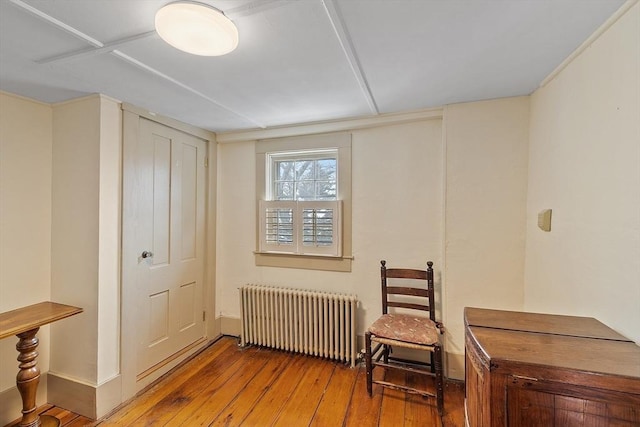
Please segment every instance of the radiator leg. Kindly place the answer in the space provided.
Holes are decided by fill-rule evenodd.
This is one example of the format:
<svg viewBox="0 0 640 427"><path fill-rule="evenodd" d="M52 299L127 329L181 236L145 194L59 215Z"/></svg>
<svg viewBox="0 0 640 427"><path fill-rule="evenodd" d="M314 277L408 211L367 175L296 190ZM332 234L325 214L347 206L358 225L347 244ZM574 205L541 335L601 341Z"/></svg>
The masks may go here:
<svg viewBox="0 0 640 427"><path fill-rule="evenodd" d="M373 367L372 362L371 339L371 333L367 331L365 334L365 356L367 384L367 391L370 398L372 395L372 385Z"/></svg>

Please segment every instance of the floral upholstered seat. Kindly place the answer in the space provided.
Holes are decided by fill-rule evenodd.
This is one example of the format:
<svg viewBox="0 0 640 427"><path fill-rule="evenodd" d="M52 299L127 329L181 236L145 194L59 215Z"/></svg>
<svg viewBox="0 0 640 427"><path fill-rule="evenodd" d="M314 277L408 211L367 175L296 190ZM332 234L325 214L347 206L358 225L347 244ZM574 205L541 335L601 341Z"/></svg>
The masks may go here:
<svg viewBox="0 0 640 427"><path fill-rule="evenodd" d="M438 338L440 331L436 325L436 323L427 317L415 316L404 314L384 314L370 326L368 330L373 336L387 339L415 344L427 345L431 345L438 342Z"/></svg>

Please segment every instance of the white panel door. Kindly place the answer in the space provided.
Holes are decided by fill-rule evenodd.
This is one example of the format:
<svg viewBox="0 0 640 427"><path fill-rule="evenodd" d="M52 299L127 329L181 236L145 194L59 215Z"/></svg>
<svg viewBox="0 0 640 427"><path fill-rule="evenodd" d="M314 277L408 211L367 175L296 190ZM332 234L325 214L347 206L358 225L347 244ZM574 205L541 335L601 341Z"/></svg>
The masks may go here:
<svg viewBox="0 0 640 427"><path fill-rule="evenodd" d="M137 374L148 372L169 358L203 337L205 333L203 314L203 297L205 230L205 173L206 143L200 139L154 122L140 118L139 168L136 172L137 181L138 217L136 235L139 249L137 278L138 296L137 313L138 359Z"/></svg>

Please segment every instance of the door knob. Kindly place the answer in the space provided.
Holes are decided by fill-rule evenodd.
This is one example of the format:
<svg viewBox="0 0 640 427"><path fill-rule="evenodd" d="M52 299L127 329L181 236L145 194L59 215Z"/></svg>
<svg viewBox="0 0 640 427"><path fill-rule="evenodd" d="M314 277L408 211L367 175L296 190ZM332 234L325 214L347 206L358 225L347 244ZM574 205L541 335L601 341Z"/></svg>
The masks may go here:
<svg viewBox="0 0 640 427"><path fill-rule="evenodd" d="M143 259L148 258L153 256L153 253L149 251L143 251L141 255L141 256Z"/></svg>

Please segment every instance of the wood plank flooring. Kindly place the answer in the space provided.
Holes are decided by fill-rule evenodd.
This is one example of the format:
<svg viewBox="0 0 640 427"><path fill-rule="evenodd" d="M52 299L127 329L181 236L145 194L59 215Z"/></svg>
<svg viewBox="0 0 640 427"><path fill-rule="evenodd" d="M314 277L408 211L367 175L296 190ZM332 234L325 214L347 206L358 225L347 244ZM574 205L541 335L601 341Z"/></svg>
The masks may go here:
<svg viewBox="0 0 640 427"><path fill-rule="evenodd" d="M60 426L77 427L96 426L96 421L95 421L67 410L47 404L38 408L37 412L41 415L48 415L57 418L60 422ZM6 426L7 427L12 427L17 426L20 420L18 419Z"/></svg>
<svg viewBox="0 0 640 427"><path fill-rule="evenodd" d="M237 346L237 339L230 337L223 337L197 356L160 380L145 391L101 420L92 421L56 407L45 408L48 413L62 420L61 426L238 426L284 426L288 427L307 426L361 426L441 426L434 402L418 396L374 386L374 395L370 399L366 392L366 376L364 368L352 369L341 364L317 358L252 347L242 349ZM444 427L464 426L463 385L453 382L446 385ZM414 378L403 378L411 384Z"/></svg>

